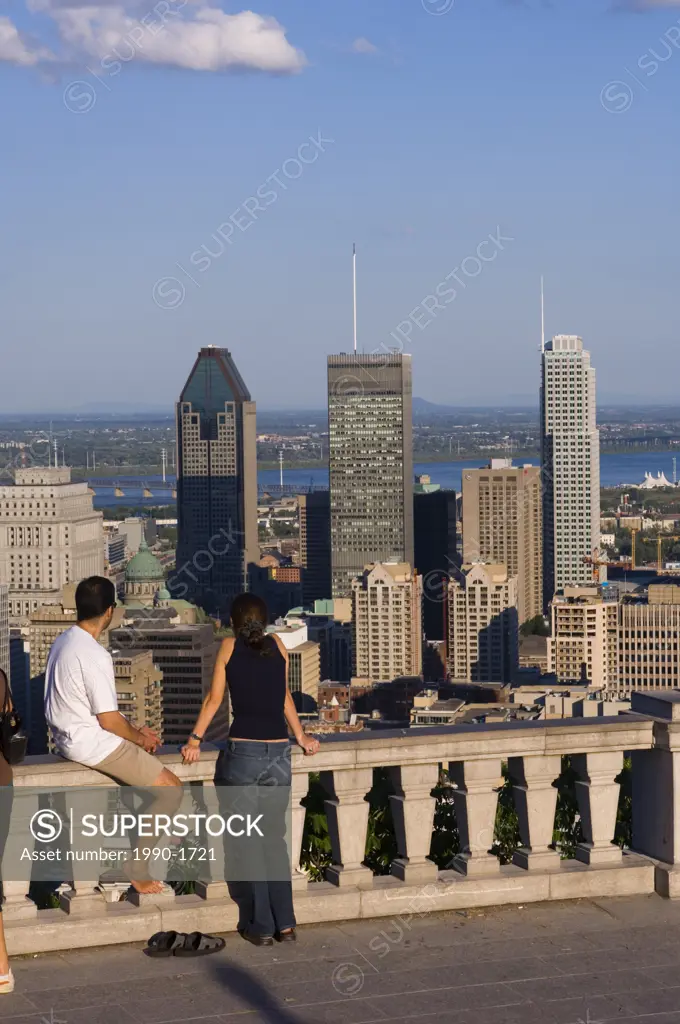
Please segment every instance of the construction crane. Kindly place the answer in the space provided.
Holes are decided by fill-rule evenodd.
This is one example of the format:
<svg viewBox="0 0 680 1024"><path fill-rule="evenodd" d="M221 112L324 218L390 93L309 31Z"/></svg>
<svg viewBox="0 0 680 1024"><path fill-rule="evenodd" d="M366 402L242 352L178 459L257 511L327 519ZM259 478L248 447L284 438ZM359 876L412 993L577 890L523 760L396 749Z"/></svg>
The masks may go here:
<svg viewBox="0 0 680 1024"><path fill-rule="evenodd" d="M601 579L600 566L607 566L609 562L600 558L600 553L598 549L595 549L591 557L584 557L583 562L592 566L593 568L593 582L598 585L603 581Z"/></svg>
<svg viewBox="0 0 680 1024"><path fill-rule="evenodd" d="M659 534L656 539L657 541L657 572L660 573L663 571L662 558L662 545L664 540L676 541L680 540L680 536L664 534Z"/></svg>
<svg viewBox="0 0 680 1024"><path fill-rule="evenodd" d="M636 536L639 531L639 528L630 528L631 538L631 557L630 562L623 560L620 564L623 569L630 567L631 570L635 570L636 566Z"/></svg>

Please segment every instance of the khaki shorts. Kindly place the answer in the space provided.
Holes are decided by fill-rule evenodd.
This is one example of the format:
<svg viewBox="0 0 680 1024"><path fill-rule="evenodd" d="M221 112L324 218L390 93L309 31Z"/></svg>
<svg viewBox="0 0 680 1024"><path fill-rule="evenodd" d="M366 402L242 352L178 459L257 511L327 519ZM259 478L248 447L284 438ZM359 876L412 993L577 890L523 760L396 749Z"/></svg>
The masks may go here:
<svg viewBox="0 0 680 1024"><path fill-rule="evenodd" d="M92 768L123 784L144 788L153 786L158 780L164 768L163 764L155 757L136 744L124 739L116 750L101 762Z"/></svg>

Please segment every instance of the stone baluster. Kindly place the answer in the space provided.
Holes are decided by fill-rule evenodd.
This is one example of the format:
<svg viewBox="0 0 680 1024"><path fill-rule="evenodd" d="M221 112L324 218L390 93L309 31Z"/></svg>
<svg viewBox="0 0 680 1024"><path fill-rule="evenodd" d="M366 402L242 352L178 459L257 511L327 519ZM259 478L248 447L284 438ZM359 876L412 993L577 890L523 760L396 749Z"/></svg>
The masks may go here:
<svg viewBox="0 0 680 1024"><path fill-rule="evenodd" d="M78 879L73 882L73 888L60 894L59 898L60 908L69 915L80 916L92 916L98 914L106 914L107 905L104 893L99 888L99 880L93 880L87 881Z"/></svg>
<svg viewBox="0 0 680 1024"><path fill-rule="evenodd" d="M513 863L528 870L559 868L560 860L559 852L549 847L552 842L558 791L553 784L561 771L561 756L540 756L509 757L508 767L513 787L513 793L522 845L513 855Z"/></svg>
<svg viewBox="0 0 680 1024"><path fill-rule="evenodd" d="M624 756L622 751L609 751L575 755L570 759L577 776L576 793L584 837L584 841L577 845L575 855L578 860L590 865L611 864L621 863L622 849L613 844L619 798L620 786L615 780L622 770Z"/></svg>
<svg viewBox="0 0 680 1024"><path fill-rule="evenodd" d="M662 896L674 899L680 898L680 703L677 692L638 692L631 693L633 713L652 716L655 720L653 726L653 744L650 749L632 750L632 851L655 859L655 889Z"/></svg>
<svg viewBox="0 0 680 1024"><path fill-rule="evenodd" d="M500 863L497 857L489 852L493 842L499 788L502 784L501 760L494 758L487 760L456 762L449 765L449 774L454 787L453 794L460 839L460 852L455 858L452 866L458 871L471 877L491 875L500 873Z"/></svg>
<svg viewBox="0 0 680 1024"><path fill-rule="evenodd" d="M29 897L30 880L23 881L4 881L3 886L5 901L3 905L3 914L6 921L23 920L37 917L37 906Z"/></svg>
<svg viewBox="0 0 680 1024"><path fill-rule="evenodd" d="M373 874L363 863L366 847L369 807L366 796L372 787L373 773L371 768L327 771L320 772L320 781L328 796L325 803L334 864L325 871L328 880L341 887L349 885L367 887L372 884Z"/></svg>
<svg viewBox="0 0 680 1024"><path fill-rule="evenodd" d="M300 866L306 809L301 804L301 800L307 795L309 788L309 772L295 772L292 777L292 808L291 813L292 817L290 847L293 891L306 891L308 883L307 875Z"/></svg>
<svg viewBox="0 0 680 1024"><path fill-rule="evenodd" d="M431 794L438 781L439 771L438 763L389 768L389 773L396 792L389 797L397 841L398 857L392 862L391 873L406 882L417 884L434 880L438 877L438 867L429 858L433 830L436 799Z"/></svg>

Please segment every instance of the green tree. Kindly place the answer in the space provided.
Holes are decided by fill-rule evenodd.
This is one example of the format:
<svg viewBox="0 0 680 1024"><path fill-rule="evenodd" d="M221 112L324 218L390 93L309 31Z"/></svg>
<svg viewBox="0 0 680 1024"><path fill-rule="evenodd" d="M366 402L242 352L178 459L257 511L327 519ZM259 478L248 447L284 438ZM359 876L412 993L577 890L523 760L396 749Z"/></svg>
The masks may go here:
<svg viewBox="0 0 680 1024"><path fill-rule="evenodd" d="M539 614L523 622L520 628L520 634L523 636L535 635L542 636L550 636L550 629L542 615Z"/></svg>

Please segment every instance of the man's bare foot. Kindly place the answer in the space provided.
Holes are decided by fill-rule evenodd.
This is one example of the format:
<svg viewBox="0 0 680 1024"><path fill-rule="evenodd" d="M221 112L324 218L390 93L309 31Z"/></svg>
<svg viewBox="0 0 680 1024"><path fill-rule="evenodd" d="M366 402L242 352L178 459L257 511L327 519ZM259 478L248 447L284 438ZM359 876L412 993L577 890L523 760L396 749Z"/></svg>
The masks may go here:
<svg viewBox="0 0 680 1024"><path fill-rule="evenodd" d="M138 893L146 895L160 894L163 891L164 887L163 883L157 880L150 879L146 880L141 880L131 879L130 884Z"/></svg>

